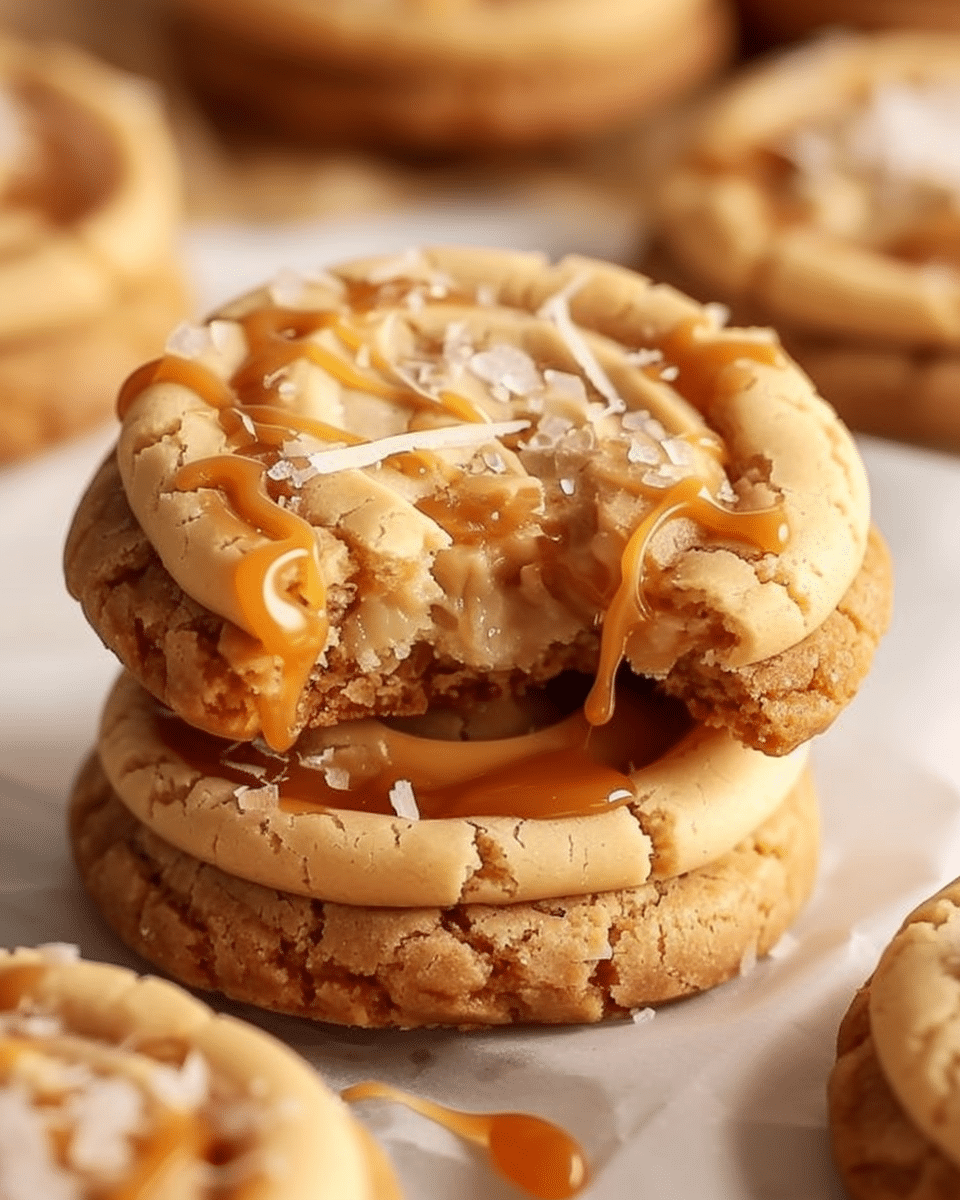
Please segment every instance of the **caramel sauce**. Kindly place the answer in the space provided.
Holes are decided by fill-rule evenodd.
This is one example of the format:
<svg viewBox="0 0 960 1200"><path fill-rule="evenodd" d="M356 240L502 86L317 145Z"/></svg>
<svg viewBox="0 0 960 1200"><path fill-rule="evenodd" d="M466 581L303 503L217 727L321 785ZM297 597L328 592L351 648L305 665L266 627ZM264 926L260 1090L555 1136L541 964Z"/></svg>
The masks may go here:
<svg viewBox="0 0 960 1200"><path fill-rule="evenodd" d="M194 1113L166 1112L150 1135L140 1141L137 1160L127 1179L103 1193L103 1200L148 1200L156 1194L164 1194L164 1187L177 1171L195 1163L207 1161L213 1140L208 1124Z"/></svg>
<svg viewBox="0 0 960 1200"><path fill-rule="evenodd" d="M699 318L691 318L682 322L662 340L661 346L666 360L676 365L679 371L675 384L676 389L702 413L708 413L713 402L724 390L721 370L741 359L775 367L783 362L783 354L778 344L746 338L713 337L709 340L701 340L695 336L695 331L703 326Z"/></svg>
<svg viewBox="0 0 960 1200"><path fill-rule="evenodd" d="M380 754L371 774L342 789L328 785L323 765L301 760L296 751L278 758L252 743L230 743L195 729L157 705L154 728L157 737L196 773L249 787L275 785L281 810L292 813L346 810L394 814L389 793L399 779L412 784L421 819L492 816L543 819L603 812L636 799L630 773L658 759L688 731L691 722L681 704L654 696L651 690L620 689L614 717L603 729L592 729L580 708L556 724L516 737L471 741L442 740L417 736L373 722L356 722L352 746L386 746L386 762Z"/></svg>
<svg viewBox="0 0 960 1200"><path fill-rule="evenodd" d="M780 506L749 512L739 512L723 508L704 489L704 480L692 475L667 489L659 503L633 531L621 558L621 580L605 614L601 634L600 657L595 681L584 707L587 720L594 725L604 725L614 713L614 688L617 669L624 656L629 636L637 626L654 618L643 597L644 565L650 541L662 525L670 520L681 518L693 520L715 535L745 541L766 553L778 553L783 549L788 533Z"/></svg>
<svg viewBox="0 0 960 1200"><path fill-rule="evenodd" d="M446 389L433 399L402 383L385 382L390 366L372 346L368 357L380 379L310 338L316 331L330 328L349 350L370 345L342 309L318 311L266 305L238 319L247 339L247 356L227 383L200 362L169 355L136 371L122 388L117 407L122 417L143 388L165 380L189 387L218 414L232 452L188 465L178 472L175 485L184 491L205 487L222 491L239 519L268 539L268 544L245 556L235 572L236 597L248 626L267 652L281 658L283 679L278 693L260 698L261 723L268 745L281 751L293 744L298 698L326 642L325 592L312 526L269 496L264 458L272 459L290 434L307 433L321 440L357 444L365 439L292 412L280 404L276 386L291 362L306 358L346 386L393 402L441 410L464 421L489 420L465 399ZM765 551L779 551L784 543L780 509L741 514L710 498L712 480L694 476L666 489L642 489L656 498L655 507L632 535L622 557L620 584L604 620L598 676L586 708L590 724L605 724L612 710L614 676L632 627L651 616L642 596L644 558L651 538L665 521L679 517L692 518L714 535L748 542ZM721 368L745 359L772 365L781 361L779 347L746 339L697 339L698 320L681 322L660 344L666 358L678 367L677 389L700 411L706 411L722 391ZM419 501L420 508L461 541L481 541L492 517L483 504L432 497ZM357 318L409 282L395 281L379 286L357 281L345 285L350 316ZM421 473L438 462L432 455L413 453L399 456L399 469ZM708 439L706 450L720 472L724 449L719 441ZM502 526L511 533L519 528L520 516ZM540 764L551 772L571 765Z"/></svg>
<svg viewBox="0 0 960 1200"><path fill-rule="evenodd" d="M403 1105L439 1124L485 1151L494 1170L536 1200L565 1200L578 1194L588 1183L588 1168L582 1148L566 1131L553 1123L531 1114L515 1112L472 1113L448 1107L376 1081L365 1081L343 1089L341 1097L350 1103L371 1099L386 1099Z"/></svg>
<svg viewBox="0 0 960 1200"><path fill-rule="evenodd" d="M25 963L10 966L0 971L0 1012L9 1011L16 1009L24 995L32 990L41 980L47 969L43 963Z"/></svg>

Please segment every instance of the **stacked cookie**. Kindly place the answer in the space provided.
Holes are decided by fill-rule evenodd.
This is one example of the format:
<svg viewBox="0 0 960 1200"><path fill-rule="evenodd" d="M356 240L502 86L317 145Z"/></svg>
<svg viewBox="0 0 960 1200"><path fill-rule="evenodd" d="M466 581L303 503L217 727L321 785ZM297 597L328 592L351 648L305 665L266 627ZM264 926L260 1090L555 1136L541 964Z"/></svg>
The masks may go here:
<svg viewBox="0 0 960 1200"><path fill-rule="evenodd" d="M174 249L180 213L179 177L173 147L158 102L149 87L62 45L28 45L0 38L0 394L0 462L20 457L105 419L111 412L117 386L138 362L161 347L169 327L186 313L185 292Z"/></svg>
<svg viewBox="0 0 960 1200"><path fill-rule="evenodd" d="M194 85L225 114L306 139L394 146L421 151L495 149L558 143L614 127L704 79L728 57L732 40L730 15L719 0L671 0L668 4L640 5L624 0L523 0L505 5L487 0L396 0L362 5L350 0L286 0L266 6L262 0L175 0L172 43Z"/></svg>
<svg viewBox="0 0 960 1200"><path fill-rule="evenodd" d="M960 994L956 965L960 882L954 881L910 914L881 957L875 973L856 996L839 1030L836 1063L829 1082L830 1118L834 1156L847 1189L855 1200L874 1200L878 1197L953 1196L960 1192L960 1125L956 1071L957 1044L960 1037Z"/></svg>
<svg viewBox="0 0 960 1200"><path fill-rule="evenodd" d="M553 267L539 255L443 248L354 263L312 276L287 275L171 336L165 356L134 373L121 393L122 434L80 505L66 548L67 583L127 670L106 704L98 749L77 782L72 813L75 855L88 889L125 941L183 981L279 1010L360 1026L595 1021L718 984L764 953L791 922L814 881L818 823L804 746L853 696L887 620L890 584L886 550L870 528L867 483L850 435L766 330L725 329L717 310L613 265L572 257Z"/></svg>
<svg viewBox="0 0 960 1200"><path fill-rule="evenodd" d="M774 323L788 349L847 421L864 431L960 449L960 224L960 177L957 170L956 131L960 102L960 38L946 34L889 33L829 38L751 69L713 97L698 116L689 144L664 179L658 202L650 266L693 292L728 302L738 319Z"/></svg>
<svg viewBox="0 0 960 1200"><path fill-rule="evenodd" d="M399 1195L383 1159L340 1100L327 1091L313 1070L284 1045L245 1022L216 1014L174 985L112 966L80 961L71 946L0 952L0 1108L6 1143L0 1161L0 1188L5 1196L158 1195L229 1200L251 1195L306 1200L321 1196L344 1200L389 1200Z"/></svg>

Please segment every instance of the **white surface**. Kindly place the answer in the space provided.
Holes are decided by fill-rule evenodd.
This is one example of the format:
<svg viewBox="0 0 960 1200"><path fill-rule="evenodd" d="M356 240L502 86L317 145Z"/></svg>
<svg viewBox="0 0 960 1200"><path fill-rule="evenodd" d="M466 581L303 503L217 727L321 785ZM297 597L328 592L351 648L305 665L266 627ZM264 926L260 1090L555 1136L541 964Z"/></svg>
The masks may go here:
<svg viewBox="0 0 960 1200"><path fill-rule="evenodd" d="M818 890L776 957L714 993L662 1009L651 1022L588 1028L385 1034L338 1030L241 1010L307 1054L334 1088L368 1076L379 1078L461 1107L535 1111L563 1123L586 1147L595 1171L591 1200L709 1197L714 1200L817 1200L842 1196L828 1153L824 1093L838 1019L900 920L911 907L960 872L960 460L869 441L863 447L874 489L876 520L891 542L899 570L895 622L862 693L815 748L824 817L824 852ZM107 432L0 475L0 821L0 945L73 940L87 956L138 965L94 915L75 880L61 814L73 773L92 742L102 696L116 668L63 590L59 565L63 536L76 499L111 438ZM188 242L204 307L289 265L314 266L363 251L398 248L419 237L615 254L625 251L621 230L586 230L483 208L357 226L248 234L235 230L197 230ZM359 1111L398 1166L410 1200L503 1200L517 1194L490 1176L476 1155L443 1131L395 1106L370 1102Z"/></svg>

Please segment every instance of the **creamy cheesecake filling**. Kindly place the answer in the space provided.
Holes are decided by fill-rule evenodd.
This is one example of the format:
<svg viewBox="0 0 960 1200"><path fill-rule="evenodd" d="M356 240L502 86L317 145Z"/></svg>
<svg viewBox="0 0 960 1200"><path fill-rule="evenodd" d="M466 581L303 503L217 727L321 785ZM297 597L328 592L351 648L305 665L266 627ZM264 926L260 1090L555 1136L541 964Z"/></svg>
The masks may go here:
<svg viewBox="0 0 960 1200"><path fill-rule="evenodd" d="M712 308L682 307L671 325L629 343L573 319L572 308L593 272L559 271L566 285L526 305L498 281L459 280L442 262L415 252L347 273L281 277L269 291L243 299L205 324L176 331L164 357L131 376L119 400L124 423L117 456L131 507L168 570L188 594L250 635L250 653L275 654L282 664L278 683L259 697L264 735L274 749L289 747L298 732L297 702L311 672L336 648L363 671L387 668L428 645L434 657L484 673L543 674L557 646L572 646L581 664L600 664L597 685L586 710L592 724L610 719L615 670L624 655L639 672L658 675L691 650L734 660L760 657L794 638L784 630L757 635L767 601L808 608L804 586L745 609L741 598L718 615L696 569L686 599L670 589L678 558L697 547L731 548L760 583L777 581L779 559L796 531L766 454L716 410L742 408L760 373L787 370L781 351L764 331L726 331ZM794 545L796 561L809 563L805 534ZM858 495L852 507L857 540L863 523Z"/></svg>

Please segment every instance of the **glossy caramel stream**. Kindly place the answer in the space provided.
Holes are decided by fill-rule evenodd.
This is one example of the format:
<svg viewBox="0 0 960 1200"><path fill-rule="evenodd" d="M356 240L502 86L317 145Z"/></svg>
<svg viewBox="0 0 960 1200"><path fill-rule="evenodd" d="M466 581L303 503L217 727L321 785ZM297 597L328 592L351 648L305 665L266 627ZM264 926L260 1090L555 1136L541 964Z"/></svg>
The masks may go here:
<svg viewBox="0 0 960 1200"><path fill-rule="evenodd" d="M491 1165L499 1174L537 1200L565 1200L578 1194L589 1180L586 1158L579 1144L561 1127L534 1115L516 1112L470 1113L444 1106L377 1081L363 1081L341 1091L342 1099L351 1102L373 1099L385 1099L408 1107L485 1150Z"/></svg>

